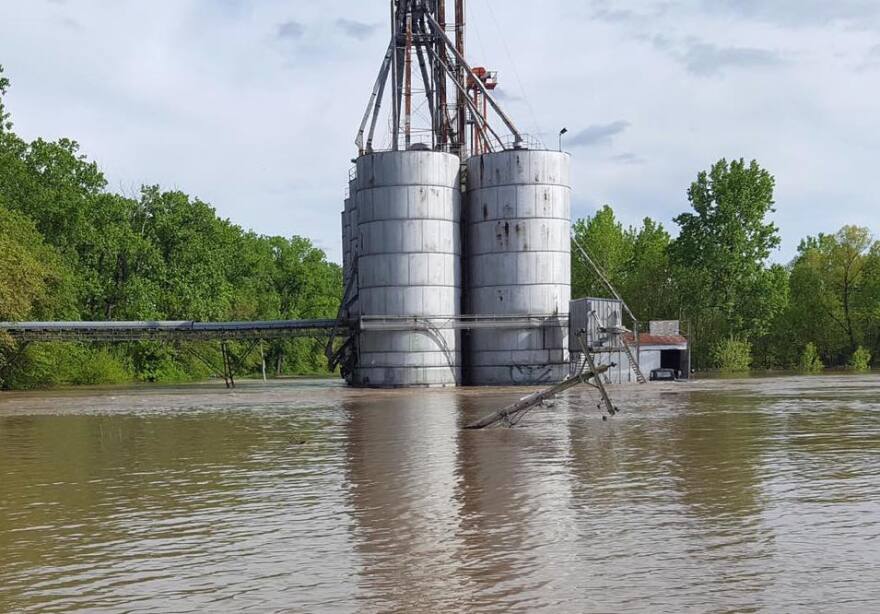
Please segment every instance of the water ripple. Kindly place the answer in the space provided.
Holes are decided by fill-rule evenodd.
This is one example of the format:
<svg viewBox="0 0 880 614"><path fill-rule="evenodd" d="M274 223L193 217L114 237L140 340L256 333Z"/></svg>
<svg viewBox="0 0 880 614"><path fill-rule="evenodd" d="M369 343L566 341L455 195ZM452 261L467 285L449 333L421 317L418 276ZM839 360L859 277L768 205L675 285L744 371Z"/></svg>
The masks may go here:
<svg viewBox="0 0 880 614"><path fill-rule="evenodd" d="M615 389L623 413L603 423L590 390L574 389L554 406L534 410L520 429L464 432L460 424L524 394L524 389L413 391L361 391L320 382L245 386L232 393L203 387L17 394L0 398L0 612L60 612L80 609L99 612L304 611L352 612L713 611L870 610L880 602L880 475L876 470L880 439L880 377L835 376L713 381Z"/></svg>

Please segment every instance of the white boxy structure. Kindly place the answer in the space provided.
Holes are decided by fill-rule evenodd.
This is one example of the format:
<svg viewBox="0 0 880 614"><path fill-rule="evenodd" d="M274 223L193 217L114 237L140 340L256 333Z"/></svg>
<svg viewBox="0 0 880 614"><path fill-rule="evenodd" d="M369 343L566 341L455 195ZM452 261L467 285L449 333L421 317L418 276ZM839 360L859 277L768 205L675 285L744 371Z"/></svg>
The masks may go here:
<svg viewBox="0 0 880 614"><path fill-rule="evenodd" d="M674 370L678 378L687 378L689 373L689 354L688 339L681 334L678 320L652 321L648 323L648 331L637 334L622 328L624 308L620 300L606 298L584 298L571 301L569 328L571 359L573 367L583 361L583 350L576 336L578 331L585 330L589 349L593 354L596 365L602 365L612 363L616 365L605 374L605 381L616 384L637 383L637 376L631 365L623 344L624 339L629 346L644 376L648 379L652 370L664 368Z"/></svg>

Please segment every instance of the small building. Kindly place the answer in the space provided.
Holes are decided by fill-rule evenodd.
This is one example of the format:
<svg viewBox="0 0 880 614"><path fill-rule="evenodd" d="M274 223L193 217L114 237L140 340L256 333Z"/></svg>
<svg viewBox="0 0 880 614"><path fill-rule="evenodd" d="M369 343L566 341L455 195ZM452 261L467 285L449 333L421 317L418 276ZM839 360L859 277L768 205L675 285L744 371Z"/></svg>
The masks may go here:
<svg viewBox="0 0 880 614"><path fill-rule="evenodd" d="M619 384L626 383L637 383L637 376L631 365L632 360L637 362L645 378L649 380L652 369L673 369L677 378L687 378L690 370L688 340L681 332L678 320L649 321L646 331L635 332L632 321L624 323L625 311L621 300L606 298L583 298L570 301L569 328L571 369L579 369L584 359L584 350L589 351L597 365L616 363L606 374L606 382ZM585 334L579 335L582 330Z"/></svg>

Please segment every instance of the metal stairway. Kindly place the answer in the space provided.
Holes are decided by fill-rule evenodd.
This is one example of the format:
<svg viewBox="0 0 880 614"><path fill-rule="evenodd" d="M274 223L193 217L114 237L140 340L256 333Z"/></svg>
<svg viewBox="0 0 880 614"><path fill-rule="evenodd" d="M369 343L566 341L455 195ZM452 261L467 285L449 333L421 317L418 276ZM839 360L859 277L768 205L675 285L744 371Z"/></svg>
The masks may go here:
<svg viewBox="0 0 880 614"><path fill-rule="evenodd" d="M592 311L589 315L596 323L598 331L609 335L614 341L616 347L618 339L627 356L630 367L635 374L638 384L646 384L647 380L644 376L628 342L625 335L631 331L622 326L607 326L603 325L595 311ZM586 351L593 348L585 348Z"/></svg>
<svg viewBox="0 0 880 614"><path fill-rule="evenodd" d="M328 370L333 371L338 367L343 378L347 380L354 368L357 357L356 344L356 335L348 321L348 308L357 301L358 296L356 292L350 297L358 271L354 269L344 292L337 315L336 324L331 330L325 350L325 355L328 361ZM338 348L334 349L334 342L339 334L347 334L346 338Z"/></svg>
<svg viewBox="0 0 880 614"><path fill-rule="evenodd" d="M637 380L639 384L646 384L647 381L643 374L637 361L633 354L631 349L624 335L620 335L620 339L623 347L627 355L630 366L633 371L636 375Z"/></svg>

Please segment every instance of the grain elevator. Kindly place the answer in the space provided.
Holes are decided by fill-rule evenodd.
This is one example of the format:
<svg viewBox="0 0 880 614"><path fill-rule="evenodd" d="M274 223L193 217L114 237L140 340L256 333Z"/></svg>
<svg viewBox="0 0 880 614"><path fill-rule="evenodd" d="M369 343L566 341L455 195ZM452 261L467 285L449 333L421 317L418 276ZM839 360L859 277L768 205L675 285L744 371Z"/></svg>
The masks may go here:
<svg viewBox="0 0 880 614"><path fill-rule="evenodd" d="M356 138L357 150L342 213L343 270L345 287L342 314L351 331L332 358L351 385L378 387L538 384L561 380L568 372L568 308L570 297L570 200L569 155L546 149L521 133L493 97L497 74L482 67L472 67L465 58L465 0L391 0L391 37Z"/></svg>

